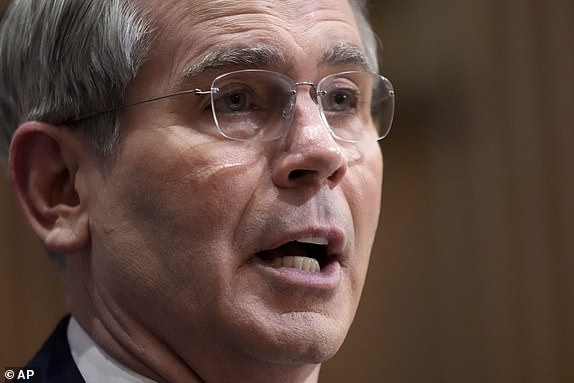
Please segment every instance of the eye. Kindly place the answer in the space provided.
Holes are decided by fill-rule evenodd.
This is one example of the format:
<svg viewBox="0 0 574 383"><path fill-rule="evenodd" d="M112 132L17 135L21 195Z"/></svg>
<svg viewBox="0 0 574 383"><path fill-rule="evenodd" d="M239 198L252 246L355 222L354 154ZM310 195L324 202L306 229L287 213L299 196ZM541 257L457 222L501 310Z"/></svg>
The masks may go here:
<svg viewBox="0 0 574 383"><path fill-rule="evenodd" d="M352 102L351 98L348 94L340 92L335 94L334 94L332 98L333 109L340 111L342 110L346 110L350 107Z"/></svg>
<svg viewBox="0 0 574 383"><path fill-rule="evenodd" d="M223 99L224 104L226 109L232 112L238 112L244 109L248 103L248 99L247 95L243 92L243 93L239 92L235 92L226 95Z"/></svg>
<svg viewBox="0 0 574 383"><path fill-rule="evenodd" d="M327 92L323 95L323 100L322 104L325 112L333 112L338 113L347 112L345 113L353 112L357 107L359 100L359 96L357 91L353 89L347 88L349 89L339 89L331 90Z"/></svg>
<svg viewBox="0 0 574 383"><path fill-rule="evenodd" d="M229 88L227 89L220 89L216 97L214 97L214 107L216 112L225 113L237 113L246 111L253 107L252 99L253 99L251 92L249 90L241 88Z"/></svg>

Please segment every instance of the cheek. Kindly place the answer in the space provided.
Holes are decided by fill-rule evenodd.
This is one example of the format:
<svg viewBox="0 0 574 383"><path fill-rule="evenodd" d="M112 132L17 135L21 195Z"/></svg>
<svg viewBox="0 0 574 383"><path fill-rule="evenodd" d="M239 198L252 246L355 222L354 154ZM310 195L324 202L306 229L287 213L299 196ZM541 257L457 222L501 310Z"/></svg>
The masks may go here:
<svg viewBox="0 0 574 383"><path fill-rule="evenodd" d="M383 172L383 163L382 154L378 145L361 149L360 155L355 154L354 160L349 162L349 170L346 176L345 185L346 197L349 202L356 225L360 225L363 227L355 227L357 235L363 232L373 233L376 229L381 205Z"/></svg>
<svg viewBox="0 0 574 383"><path fill-rule="evenodd" d="M346 192L346 196L353 218L355 236L355 250L360 256L363 261L358 269L358 275L364 278L368 266L368 262L376 234L380 214L382 191L383 167L382 155L377 145L376 149L370 152L365 151L366 155L362 156L360 161L350 165L346 178L344 187Z"/></svg>
<svg viewBox="0 0 574 383"><path fill-rule="evenodd" d="M189 273L207 267L226 273L225 267L216 266L218 258L233 251L232 238L244 207L248 202L263 168L253 153L241 146L217 143L195 143L166 129L161 135L139 134L136 145L134 138L124 140L122 152L113 173L106 179L94 229L111 260L107 266L116 267L120 263L134 262L141 267L140 272L148 275L146 279L156 279L155 284L169 274L171 283L179 283L178 278L189 278Z"/></svg>
<svg viewBox="0 0 574 383"><path fill-rule="evenodd" d="M222 229L230 226L232 218L237 216L237 211L242 209L259 177L260 169L256 156L233 142L221 142L196 145L188 145L178 139L175 144L170 140L169 145L164 146L163 155L154 156L145 151L148 156L130 162L134 164L133 172L140 175L137 180L126 187L126 199L133 201L134 205L130 206L134 214L141 215L149 222L158 220L168 225L174 225L192 235L199 231L204 232L213 232L209 226L215 225ZM196 228L195 233L185 229L185 224Z"/></svg>

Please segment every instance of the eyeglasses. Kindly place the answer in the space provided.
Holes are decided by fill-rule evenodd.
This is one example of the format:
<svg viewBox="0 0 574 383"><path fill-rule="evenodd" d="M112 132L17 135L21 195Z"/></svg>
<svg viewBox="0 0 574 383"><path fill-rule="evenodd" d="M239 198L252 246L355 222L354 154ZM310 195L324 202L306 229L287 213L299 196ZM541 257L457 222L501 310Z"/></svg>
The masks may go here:
<svg viewBox="0 0 574 383"><path fill-rule="evenodd" d="M373 73L361 71L349 71L328 75L315 84L311 82L296 82L284 74L265 70L248 69L223 74L214 79L209 90L194 89L181 91L80 116L71 122L76 122L102 114L134 106L188 94L200 96L210 95L212 115L218 130L224 137L234 140L247 141L271 141L283 136L292 123L299 88L304 87L308 88L310 97L318 106L322 122L334 138L348 142L357 142L365 140L379 140L385 137L390 130L393 118L395 94L392 85L388 79Z"/></svg>

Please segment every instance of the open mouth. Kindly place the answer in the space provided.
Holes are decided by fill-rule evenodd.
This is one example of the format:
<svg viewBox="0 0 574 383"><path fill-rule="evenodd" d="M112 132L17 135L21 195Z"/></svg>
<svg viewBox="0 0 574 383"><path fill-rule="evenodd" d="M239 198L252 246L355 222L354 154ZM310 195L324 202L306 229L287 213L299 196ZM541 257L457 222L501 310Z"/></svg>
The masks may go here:
<svg viewBox="0 0 574 383"><path fill-rule="evenodd" d="M304 238L297 240L288 242L277 248L260 252L256 254L259 258L266 262L271 264L276 267L282 267L295 269L308 272L317 273L321 271L330 261L330 257L328 253L328 240L325 238Z"/></svg>

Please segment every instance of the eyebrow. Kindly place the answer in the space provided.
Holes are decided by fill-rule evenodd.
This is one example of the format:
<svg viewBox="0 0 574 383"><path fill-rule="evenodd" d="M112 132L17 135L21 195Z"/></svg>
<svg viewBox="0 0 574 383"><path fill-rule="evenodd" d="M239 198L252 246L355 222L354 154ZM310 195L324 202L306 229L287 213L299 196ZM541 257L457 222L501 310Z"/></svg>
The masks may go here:
<svg viewBox="0 0 574 383"><path fill-rule="evenodd" d="M201 56L187 68L182 77L182 84L191 84L200 76L206 72L230 67L261 68L270 68L285 71L294 66L293 62L287 58L283 51L270 45L262 45L225 47L217 48L211 50ZM338 42L328 47L323 54L318 62L318 66L329 66L352 65L357 66L366 71L372 70L364 53L361 48L354 44L346 42Z"/></svg>
<svg viewBox="0 0 574 383"><path fill-rule="evenodd" d="M225 47L213 49L203 55L189 67L188 67L183 76L183 83L190 83L205 72L212 71L228 67L265 68L283 68L293 66L280 50L274 47L267 45Z"/></svg>
<svg viewBox="0 0 574 383"><path fill-rule="evenodd" d="M342 65L352 65L357 66L366 71L372 71L372 67L369 63L365 54L361 48L354 44L346 42L339 42L329 47L325 52L319 62L319 65L337 66Z"/></svg>

